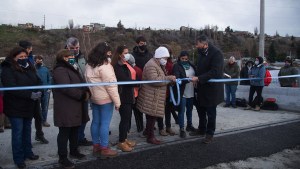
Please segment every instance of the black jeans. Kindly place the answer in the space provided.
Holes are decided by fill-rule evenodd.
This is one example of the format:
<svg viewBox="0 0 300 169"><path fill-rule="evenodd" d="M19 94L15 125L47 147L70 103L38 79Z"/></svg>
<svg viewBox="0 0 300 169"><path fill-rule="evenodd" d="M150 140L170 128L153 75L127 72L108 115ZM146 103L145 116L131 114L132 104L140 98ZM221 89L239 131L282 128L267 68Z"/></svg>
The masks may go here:
<svg viewBox="0 0 300 169"><path fill-rule="evenodd" d="M78 151L78 132L79 126L76 127L59 127L59 132L57 137L58 155L59 155L61 159L61 157L67 157L68 152L67 149L67 144L69 139L69 147L70 153L77 151Z"/></svg>
<svg viewBox="0 0 300 169"><path fill-rule="evenodd" d="M198 108L199 124L198 129L202 132L206 132L207 135L214 135L215 130L216 126L216 106L209 107L205 107L199 106Z"/></svg>
<svg viewBox="0 0 300 169"><path fill-rule="evenodd" d="M176 123L178 120L178 116L175 111L175 107L174 107L173 103L168 101L170 99L168 98L167 97L167 101L165 109L165 122L166 128L170 128L171 126L171 113Z"/></svg>
<svg viewBox="0 0 300 169"><path fill-rule="evenodd" d="M143 121L143 113L139 111L136 107L136 104L134 104L133 109L134 114L136 123L137 131L138 132L140 132L144 130Z"/></svg>
<svg viewBox="0 0 300 169"><path fill-rule="evenodd" d="M249 98L248 102L250 106L255 107L256 105L261 106L261 105L263 101L262 94L263 86L250 86L249 97ZM253 102L253 97L255 92L256 92L257 96L256 96L257 98L255 102Z"/></svg>
<svg viewBox="0 0 300 169"><path fill-rule="evenodd" d="M127 138L128 130L130 127L131 122L132 112L133 105L131 104L121 104L119 111L121 119L119 126L119 142L124 142Z"/></svg>
<svg viewBox="0 0 300 169"><path fill-rule="evenodd" d="M35 120L35 121L36 137L39 138L44 137L44 134L42 130L42 117L40 104L40 100L36 100L38 101L35 101L35 107L33 117Z"/></svg>

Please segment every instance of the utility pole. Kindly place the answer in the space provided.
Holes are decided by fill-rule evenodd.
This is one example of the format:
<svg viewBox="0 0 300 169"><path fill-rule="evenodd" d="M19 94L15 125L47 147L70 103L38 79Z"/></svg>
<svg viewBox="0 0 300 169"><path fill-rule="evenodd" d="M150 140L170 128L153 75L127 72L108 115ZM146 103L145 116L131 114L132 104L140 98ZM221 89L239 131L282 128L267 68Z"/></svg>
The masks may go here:
<svg viewBox="0 0 300 169"><path fill-rule="evenodd" d="M45 29L45 14L44 16L44 31Z"/></svg>
<svg viewBox="0 0 300 169"><path fill-rule="evenodd" d="M259 44L259 56L264 58L264 54L265 40L265 29L264 31L265 23L265 2L264 0L260 0L260 29Z"/></svg>

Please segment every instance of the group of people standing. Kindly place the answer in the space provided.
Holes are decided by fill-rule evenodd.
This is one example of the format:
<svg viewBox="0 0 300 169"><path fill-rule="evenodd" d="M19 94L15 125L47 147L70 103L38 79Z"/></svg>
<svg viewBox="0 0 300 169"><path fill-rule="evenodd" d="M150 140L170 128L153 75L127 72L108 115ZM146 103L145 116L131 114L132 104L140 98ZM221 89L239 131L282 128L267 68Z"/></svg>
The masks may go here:
<svg viewBox="0 0 300 169"><path fill-rule="evenodd" d="M108 43L102 42L96 45L85 58L81 53L78 38L72 37L68 39L65 48L60 50L56 56L56 63L53 70L50 82L44 83L40 80L48 77L39 76L38 72L45 72L40 69L42 57L36 57L36 64L30 61L31 57L26 49L19 47L14 48L9 55L1 65L2 69L1 80L4 87L33 86L44 85L50 83L58 85L85 83L130 82L125 85L118 85L114 84L83 87L53 88L54 112L54 125L59 128L57 139L57 144L59 159L59 164L66 168L74 168L74 163L68 159L68 155L74 158L81 159L85 157L78 149L79 144L93 145L93 155L104 159L117 156L117 151L110 148L109 143L109 128L114 109L119 112L121 119L119 125L119 142L116 147L124 152L131 152L137 143L127 137L131 127L131 119L133 110L138 130L150 144L162 144L156 137L154 131L156 121L159 127L159 135L172 135L176 134L171 128L171 113L180 127L180 137L186 137L185 131L189 131L191 136L200 135L205 136L203 143L208 144L212 142L216 125L216 106L224 100L224 87L222 83L210 83L209 79L223 79L224 64L222 52L209 42L207 36L201 36L196 40L197 54L197 62L195 67L189 60L189 54L185 51L181 52L176 63L172 64L172 49L167 45L161 45L155 51L153 56L147 48L147 42L143 36L137 38L135 46L131 54L125 45L118 46L114 52ZM4 92L4 113L9 117L12 127L12 146L14 163L20 168L26 168L25 159L35 160L40 157L32 152L31 137L31 122L35 112L39 112L42 125L49 126L44 115L39 111L41 98L45 95L49 96L49 90L32 89L28 90L13 90ZM170 101L169 93L167 88L174 85L177 78L188 78L192 80L184 81L180 88L180 96L181 102L178 108L178 118L175 112L175 108ZM88 112L89 103L91 104L92 112L91 132L92 143L85 138L84 131L86 124L90 119ZM193 104L196 105L199 118L199 124L197 129L192 126L192 112ZM129 83L137 80L150 81L162 81L162 83L134 84ZM146 114L146 126L143 125L143 114ZM185 129L184 118L186 112L187 122ZM164 130L163 118L165 118L166 129ZM68 141L69 143L69 155L68 152Z"/></svg>

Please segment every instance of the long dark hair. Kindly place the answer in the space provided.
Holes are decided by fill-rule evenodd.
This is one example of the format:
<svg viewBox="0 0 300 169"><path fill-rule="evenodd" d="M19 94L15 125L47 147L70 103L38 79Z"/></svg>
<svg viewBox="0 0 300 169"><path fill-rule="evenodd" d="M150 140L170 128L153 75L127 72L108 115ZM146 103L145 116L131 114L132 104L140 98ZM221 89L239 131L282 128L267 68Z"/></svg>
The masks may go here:
<svg viewBox="0 0 300 169"><path fill-rule="evenodd" d="M120 45L122 46L118 46L114 54L112 59L112 63L111 63L114 67L115 63L116 65L120 59L120 55L124 52L125 49L128 49L128 47L124 45Z"/></svg>
<svg viewBox="0 0 300 169"><path fill-rule="evenodd" d="M14 59L16 56L23 52L27 54L28 56L27 50L21 47L14 47L10 52L8 56L6 57L5 61L9 62L13 68L19 71L23 71L23 70L19 65ZM35 70L34 66L28 61L29 67L30 69Z"/></svg>
<svg viewBox="0 0 300 169"><path fill-rule="evenodd" d="M108 62L107 57L107 52L112 50L108 43L104 42L101 42L95 46L91 51L88 56L87 64L94 68L98 66L104 65L103 64L104 62Z"/></svg>

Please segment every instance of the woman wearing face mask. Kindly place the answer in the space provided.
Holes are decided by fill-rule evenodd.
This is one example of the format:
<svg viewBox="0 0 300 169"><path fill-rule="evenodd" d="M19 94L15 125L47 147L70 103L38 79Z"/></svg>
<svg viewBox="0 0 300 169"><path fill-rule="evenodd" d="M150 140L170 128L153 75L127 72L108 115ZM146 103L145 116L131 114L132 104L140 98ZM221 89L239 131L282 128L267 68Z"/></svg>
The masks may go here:
<svg viewBox="0 0 300 169"><path fill-rule="evenodd" d="M104 159L107 158L111 158L117 156L118 152L109 148L109 126L111 121L114 107L118 111L121 104L117 85L107 85L105 86L94 86L90 88L92 95L91 99L92 105L92 113L93 117L91 125L91 133L93 144L93 155ZM117 81L114 70L112 66L108 60L107 56L111 54L111 47L105 42L101 42L94 47L88 56L88 62L87 62L85 75L87 82L92 83L111 82L115 82Z"/></svg>
<svg viewBox="0 0 300 169"><path fill-rule="evenodd" d="M64 168L74 168L74 164L67 158L68 154L67 145L69 140L69 155L80 160L86 156L81 154L78 149L78 130L81 125L83 121L83 118L87 116L87 112L83 108L85 103L90 97L90 92L88 88L84 87L73 87L71 88L63 88L53 89L54 109L54 125L59 128L59 132L57 137L57 141L59 160L59 164ZM53 71L53 84L70 84L85 83L85 80L81 76L79 70L74 66L75 62L75 59L72 53L68 49L64 49L59 51L56 57L56 64Z"/></svg>
<svg viewBox="0 0 300 169"><path fill-rule="evenodd" d="M169 82L161 83L142 84L137 102L137 107L141 112L146 114L146 128L143 134L147 136L147 142L153 144L161 144L161 141L157 140L154 136L154 127L157 116L158 117L164 118L165 108L166 94L167 86ZM160 47L156 49L154 57L147 62L143 70L142 80L169 80L175 82L177 77L171 75L166 77L164 67L167 63L167 59L170 55L166 47Z"/></svg>
<svg viewBox="0 0 300 169"><path fill-rule="evenodd" d="M3 95L4 105L4 113L8 116L11 123L12 135L12 145L13 159L15 164L20 168L26 168L25 159L36 160L40 157L32 153L31 134L31 124L34 112L38 108L39 100L42 94L40 90L12 90L10 91L4 91L4 97ZM42 83L38 77L34 67L28 60L27 54L26 50L20 47L16 47L10 51L9 56L1 63L2 69L1 78L3 86L7 87L30 86L41 85Z"/></svg>
<svg viewBox="0 0 300 169"><path fill-rule="evenodd" d="M242 69L241 68L240 74L240 78L249 78L249 73L251 69L254 64L254 62L252 61L247 61ZM250 85L250 80L242 80L244 81L240 81L240 85Z"/></svg>
<svg viewBox="0 0 300 169"><path fill-rule="evenodd" d="M139 85L119 85L118 87L118 91L120 96L121 104L119 111L121 119L119 126L119 139L118 148L124 152L130 152L136 144L134 141L131 141L127 139L127 137L128 131L130 127L133 107L133 105L135 102L135 97L137 97L138 93L138 91L133 89ZM132 66L128 63L130 56L128 53L128 48L124 45L122 46L118 46L112 60L112 64L114 68L117 80L118 81L132 81L136 80L136 72Z"/></svg>
<svg viewBox="0 0 300 169"><path fill-rule="evenodd" d="M180 135L181 139L186 137L186 133L184 127L184 115L186 111L187 120L187 124L186 131L192 131L192 132L196 131L192 124L192 114L194 94L194 86L193 82L183 81L182 80L182 84L180 86L180 95L181 101L179 107L178 117L180 130ZM196 68L195 67L189 60L189 55L187 51L182 51L179 56L178 60L176 64L174 64L173 71L174 75L178 78L191 78L195 76L195 72ZM175 88L174 91L176 91Z"/></svg>
<svg viewBox="0 0 300 169"><path fill-rule="evenodd" d="M264 85L264 79L266 72L265 66L263 64L263 58L261 57L256 57L254 64L254 65L250 71L249 74L249 78L258 78L256 79L250 80L250 88L249 95L248 106L244 109L247 110L252 109L252 108L256 111L260 111L260 107L262 104L263 100L262 96L262 92ZM253 96L256 91L256 93L257 95L253 101Z"/></svg>

